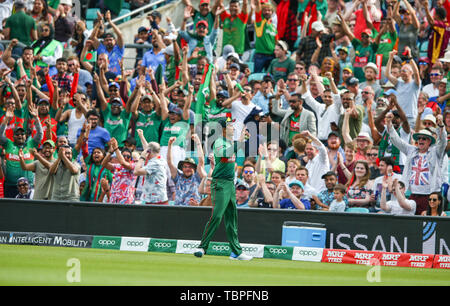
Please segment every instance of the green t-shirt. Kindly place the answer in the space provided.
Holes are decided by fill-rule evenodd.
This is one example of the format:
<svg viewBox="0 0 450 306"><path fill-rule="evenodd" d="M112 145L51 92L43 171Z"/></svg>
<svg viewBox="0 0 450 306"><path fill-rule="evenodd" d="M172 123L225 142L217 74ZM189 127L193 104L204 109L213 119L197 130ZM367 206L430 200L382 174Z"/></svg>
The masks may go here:
<svg viewBox="0 0 450 306"><path fill-rule="evenodd" d="M389 58L389 52L393 50L397 40L398 36L396 31L392 32L387 32L382 35L380 41L380 43L376 52L376 54L382 54L383 56L382 62L382 66L386 66L387 63Z"/></svg>
<svg viewBox="0 0 450 306"><path fill-rule="evenodd" d="M293 113L290 117L289 136L289 145L293 144L292 143L292 138L297 134L300 132L299 127L299 122L301 114L301 113L297 116L296 117Z"/></svg>
<svg viewBox="0 0 450 306"><path fill-rule="evenodd" d="M355 38L351 42L355 50L355 57L353 61L354 72L354 76L361 82L365 82L365 75L363 69L369 62L375 63L375 54L378 48L378 45L374 43L370 43L368 46L364 47L361 43L361 41Z"/></svg>
<svg viewBox="0 0 450 306"><path fill-rule="evenodd" d="M354 139L357 137L361 130L364 116L365 114L365 110L363 106L359 105L355 105L356 110L358 114L358 118L354 118L350 116L349 121L349 133L351 138ZM342 127L344 115L341 115L339 119L338 125L340 130L342 131Z"/></svg>
<svg viewBox="0 0 450 306"><path fill-rule="evenodd" d="M264 54L273 55L276 43L277 29L273 23L269 21L262 17L262 12L255 12L255 53L259 53Z"/></svg>
<svg viewBox="0 0 450 306"><path fill-rule="evenodd" d="M205 107L205 111L206 119L209 122L217 122L221 119L231 118L231 110L230 108L220 107L216 104L216 100L214 98L210 103L209 107Z"/></svg>
<svg viewBox="0 0 450 306"><path fill-rule="evenodd" d="M294 72L295 68L295 61L290 58L286 58L283 62L281 62L276 58L271 61L271 62L267 71L269 73L274 77L275 81L276 82L277 82L281 79L283 79L286 83L287 79L287 76L292 72Z"/></svg>
<svg viewBox="0 0 450 306"><path fill-rule="evenodd" d="M87 165L86 178L86 184L80 196L80 200L83 201L93 202L98 200L100 196L102 191L101 184L101 179L106 177L111 184L113 177L111 172L107 169L100 165L96 165L92 163L92 164Z"/></svg>
<svg viewBox="0 0 450 306"><path fill-rule="evenodd" d="M17 39L24 44L28 46L31 45L32 41L31 35L31 31L37 29L35 21L33 18L22 11L19 11L9 17L6 21L5 28L10 28L10 39Z"/></svg>
<svg viewBox="0 0 450 306"><path fill-rule="evenodd" d="M195 29L198 22L202 20L203 20L207 21L208 25L208 35L213 30L214 22L214 15L210 11L206 16L202 16L198 10L194 10L194 14L193 18L194 28Z"/></svg>
<svg viewBox="0 0 450 306"><path fill-rule="evenodd" d="M32 187L34 183L34 173L31 171L26 171L22 169L20 165L19 152L19 147L12 141L8 139L4 146L5 150L5 165L6 163L5 172L5 186L10 186L17 185L17 181L20 177L24 177L28 179ZM28 139L22 148L26 165L34 162L34 156L30 152L30 148L36 148L40 145L35 143L33 139Z"/></svg>
<svg viewBox="0 0 450 306"><path fill-rule="evenodd" d="M224 138L220 138L215 141L213 148L215 162L215 166L212 175L212 179L217 179L234 180L235 176L236 148L234 143Z"/></svg>
<svg viewBox="0 0 450 306"><path fill-rule="evenodd" d="M147 142L159 142L159 129L161 125L161 117L154 111L150 112L152 113L147 114L141 111L138 112L138 117L136 121L136 126L135 137L137 144L138 148L142 147L142 143L137 132L138 128L143 130L143 134Z"/></svg>
<svg viewBox="0 0 450 306"><path fill-rule="evenodd" d="M235 50L235 52L241 55L243 54L245 45L245 34L248 15L243 13L238 14L236 18L231 19L231 15L227 12L223 12L220 16L221 20L223 24L223 39L222 46L225 46L229 44L233 46Z"/></svg>
<svg viewBox="0 0 450 306"><path fill-rule="evenodd" d="M171 137L176 137L177 139L173 145L177 145L181 147L185 147L186 136L190 127L189 124L189 120L180 120L173 125L168 118L162 122L163 128L160 143L161 146L168 146L168 142Z"/></svg>
<svg viewBox="0 0 450 306"><path fill-rule="evenodd" d="M130 121L131 117L131 113L126 112L126 110L122 110L120 114L115 116L111 112L111 106L112 105L108 104L106 109L102 112L104 119L104 128L117 140L118 144L122 144L122 142L126 140Z"/></svg>

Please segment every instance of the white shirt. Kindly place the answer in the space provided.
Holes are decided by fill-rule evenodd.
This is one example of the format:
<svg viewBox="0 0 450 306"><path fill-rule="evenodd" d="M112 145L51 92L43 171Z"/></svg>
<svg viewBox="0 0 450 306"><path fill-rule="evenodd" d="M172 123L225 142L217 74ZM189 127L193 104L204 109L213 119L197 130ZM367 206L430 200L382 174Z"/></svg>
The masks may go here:
<svg viewBox="0 0 450 306"><path fill-rule="evenodd" d="M308 183L312 186L317 190L321 190L326 187L322 176L329 171L330 165L326 147L322 144L319 146L313 144L320 152L311 160L309 160L305 167L308 169Z"/></svg>
<svg viewBox="0 0 450 306"><path fill-rule="evenodd" d="M386 204L387 208L389 209L386 211L392 213L390 214L399 215L415 215L416 207L416 202L413 200L406 199L405 201L410 205L411 209L410 211L406 210L400 206L397 199L393 196L394 200L388 201Z"/></svg>
<svg viewBox="0 0 450 306"><path fill-rule="evenodd" d="M232 103L231 109L232 119L236 119L234 127L235 129L234 136L234 140L238 140L244 127L244 121L248 115L253 109L256 105L250 102L248 105L244 105L240 100L237 100Z"/></svg>
<svg viewBox="0 0 450 306"><path fill-rule="evenodd" d="M434 85L435 84L431 83L423 87L422 91L428 94L429 98L439 96L439 89L434 87Z"/></svg>
<svg viewBox="0 0 450 306"><path fill-rule="evenodd" d="M333 104L326 108L325 104L321 103L314 99L309 91L302 96L307 104L315 113L319 122L318 127L318 131L317 135L318 139L322 140L326 140L331 132L330 122L334 122L338 125L340 115L343 110L339 95L332 94L333 100Z"/></svg>

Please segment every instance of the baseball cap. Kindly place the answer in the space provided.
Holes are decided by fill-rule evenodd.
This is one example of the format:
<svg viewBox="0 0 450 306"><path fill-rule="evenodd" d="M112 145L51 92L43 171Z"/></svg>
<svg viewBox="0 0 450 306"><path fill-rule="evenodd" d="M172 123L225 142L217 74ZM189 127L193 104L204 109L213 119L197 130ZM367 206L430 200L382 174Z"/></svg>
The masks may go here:
<svg viewBox="0 0 450 306"><path fill-rule="evenodd" d="M356 77L352 77L346 80L346 85L349 86L353 86L358 84L359 82L359 81Z"/></svg>
<svg viewBox="0 0 450 306"><path fill-rule="evenodd" d="M148 32L149 31L148 28L142 26L141 28L140 26L137 32L139 33L144 31Z"/></svg>
<svg viewBox="0 0 450 306"><path fill-rule="evenodd" d="M318 32L324 31L325 29L325 28L322 22L320 21L316 21L312 23L311 28L312 29Z"/></svg>
<svg viewBox="0 0 450 306"><path fill-rule="evenodd" d="M200 0L199 6L200 5L205 4L209 4L210 2L210 0Z"/></svg>
<svg viewBox="0 0 450 306"><path fill-rule="evenodd" d="M337 48L338 53L339 51L343 51L348 54L348 48L344 46L341 46Z"/></svg>
<svg viewBox="0 0 450 306"><path fill-rule="evenodd" d="M201 25L204 25L207 29L208 27L208 22L205 20L201 20L196 24L196 28L197 28Z"/></svg>
<svg viewBox="0 0 450 306"><path fill-rule="evenodd" d="M388 96L389 95L393 94L396 95L398 94L396 90L392 89L387 90L385 93L384 91L384 95Z"/></svg>
<svg viewBox="0 0 450 306"><path fill-rule="evenodd" d="M378 68L376 64L374 63L370 62L366 64L367 65L363 67L363 71L364 71L368 68L371 68L375 70L376 74L378 74Z"/></svg>
<svg viewBox="0 0 450 306"><path fill-rule="evenodd" d="M55 147L56 146L53 140L49 139L48 139L42 144L44 145L48 143L49 144L53 147Z"/></svg>
<svg viewBox="0 0 450 306"><path fill-rule="evenodd" d="M245 187L245 189L249 189L249 188L248 184L243 181L244 180L238 179L236 184L235 186L236 188L241 187Z"/></svg>
<svg viewBox="0 0 450 306"><path fill-rule="evenodd" d="M289 49L287 43L281 40L280 39L277 43L283 50L287 52L288 50L289 52Z"/></svg>
<svg viewBox="0 0 450 306"><path fill-rule="evenodd" d="M50 102L46 99L40 99L37 104L39 105L43 103L46 103L50 105Z"/></svg>
<svg viewBox="0 0 450 306"><path fill-rule="evenodd" d="M302 188L303 190L304 188L304 186L302 182L298 180L293 180L289 185L289 187L291 187L295 185L296 185Z"/></svg>
<svg viewBox="0 0 450 306"><path fill-rule="evenodd" d="M173 104L173 103L169 105L169 113L173 113L181 115L183 114L183 110L175 104Z"/></svg>
<svg viewBox="0 0 450 306"><path fill-rule="evenodd" d="M108 84L108 88L109 87L115 86L114 87L120 88L119 84L116 82L111 82Z"/></svg>
<svg viewBox="0 0 450 306"><path fill-rule="evenodd" d="M369 36L369 38L372 34L372 31L370 29L366 29L364 30L363 30L361 34L365 34Z"/></svg>
<svg viewBox="0 0 450 306"><path fill-rule="evenodd" d="M335 131L333 131L329 133L327 138L331 138L329 137L334 136L339 137L339 133Z"/></svg>
<svg viewBox="0 0 450 306"><path fill-rule="evenodd" d="M13 131L14 134L18 131L20 130L25 132L25 129L21 126L16 126Z"/></svg>
<svg viewBox="0 0 450 306"><path fill-rule="evenodd" d="M122 103L120 99L121 98L115 97L117 98L113 98L110 102L111 105L117 104L122 105Z"/></svg>
<svg viewBox="0 0 450 306"><path fill-rule="evenodd" d="M20 177L17 181L17 185L19 185L21 183L25 183L29 185L29 181L28 179L24 177Z"/></svg>
<svg viewBox="0 0 450 306"><path fill-rule="evenodd" d="M329 176L333 176L337 177L337 174L336 173L332 171L328 171L327 173L323 174L321 178L324 179Z"/></svg>
<svg viewBox="0 0 450 306"><path fill-rule="evenodd" d="M234 63L233 62L230 66L230 69L235 68L239 70L240 70L240 68L238 64Z"/></svg>
<svg viewBox="0 0 450 306"><path fill-rule="evenodd" d="M220 91L217 93L217 97L221 96L222 97L229 98L229 94L228 91L224 90L221 91Z"/></svg>
<svg viewBox="0 0 450 306"><path fill-rule="evenodd" d="M274 82L274 79L271 74L267 74L263 76L263 82L267 81Z"/></svg>

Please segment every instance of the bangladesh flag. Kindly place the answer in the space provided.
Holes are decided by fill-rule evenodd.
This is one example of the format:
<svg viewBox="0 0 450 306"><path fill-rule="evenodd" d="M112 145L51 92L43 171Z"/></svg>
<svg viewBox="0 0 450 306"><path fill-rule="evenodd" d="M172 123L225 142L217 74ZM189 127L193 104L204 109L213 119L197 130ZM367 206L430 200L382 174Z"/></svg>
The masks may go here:
<svg viewBox="0 0 450 306"><path fill-rule="evenodd" d="M95 51L88 51L85 56L84 61L87 62L96 62L97 58L97 52Z"/></svg>
<svg viewBox="0 0 450 306"><path fill-rule="evenodd" d="M200 86L197 95L197 97L195 105L195 125L202 121L205 115L205 111L204 106L206 102L206 96L210 97L209 96L210 94L209 85L210 87L210 82L213 66L214 65L208 64L204 67L204 71Z"/></svg>

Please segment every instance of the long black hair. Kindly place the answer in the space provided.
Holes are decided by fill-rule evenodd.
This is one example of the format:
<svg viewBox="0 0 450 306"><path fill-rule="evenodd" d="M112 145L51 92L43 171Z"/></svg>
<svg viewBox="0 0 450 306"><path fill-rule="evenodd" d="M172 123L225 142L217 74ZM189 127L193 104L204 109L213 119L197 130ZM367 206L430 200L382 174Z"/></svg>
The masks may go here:
<svg viewBox="0 0 450 306"><path fill-rule="evenodd" d="M438 207L437 208L437 215L440 216L441 216L443 209L444 202L443 201L443 197L441 193L442 192L433 192L428 196L430 197L432 195L437 195L438 199L440 203ZM427 216L431 216L431 207L428 205L426 214Z"/></svg>

